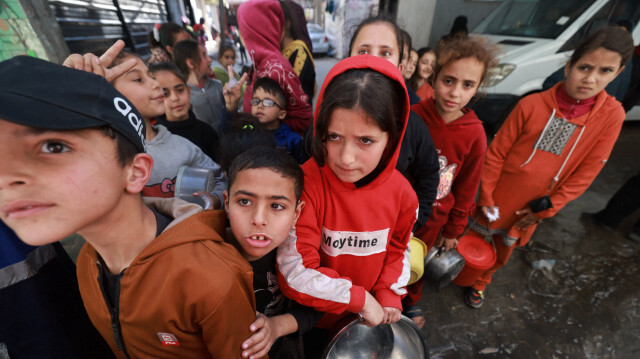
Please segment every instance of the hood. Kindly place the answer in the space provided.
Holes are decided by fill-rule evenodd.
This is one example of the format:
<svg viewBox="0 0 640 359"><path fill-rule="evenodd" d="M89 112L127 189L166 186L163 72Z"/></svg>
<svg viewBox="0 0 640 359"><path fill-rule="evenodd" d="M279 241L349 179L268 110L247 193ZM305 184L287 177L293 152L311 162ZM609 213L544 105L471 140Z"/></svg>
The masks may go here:
<svg viewBox="0 0 640 359"><path fill-rule="evenodd" d="M153 128L158 131L152 139L147 141L147 145L156 146L154 145L159 145L165 143L170 139L171 133L166 127L160 124L156 124Z"/></svg>
<svg viewBox="0 0 640 359"><path fill-rule="evenodd" d="M284 25L284 17L281 6L279 1L267 0L253 0L241 4L237 12L237 20L241 35L246 47L252 58L254 65L259 64L266 58L275 54L280 54L280 42Z"/></svg>
<svg viewBox="0 0 640 359"><path fill-rule="evenodd" d="M225 220L226 216L224 210L215 210L205 211L198 205L176 198L165 198L143 197L144 203L149 207L173 219L172 221L159 236L154 239L138 256L131 265L141 264L158 253L170 248L187 243L205 240L223 241L223 235L225 232Z"/></svg>
<svg viewBox="0 0 640 359"><path fill-rule="evenodd" d="M616 108L621 108L620 103L613 97L607 94L604 89L593 98L584 100L593 103L591 110L584 114L574 118L566 119L565 120L580 127L578 135L567 155L562 165L554 177L549 187L549 191L560 180L560 176L578 144L586 128L591 125L598 126L599 122L603 116L607 116ZM552 122L553 118L560 107L557 99L558 91L564 91L564 82L560 82L549 90L532 96L539 95L543 103L551 109L551 113L544 128L538 138L529 157L520 167L527 165L534 157L538 149L538 141L540 141L545 137L545 133ZM568 98L576 103L569 104L569 106L577 104L581 102L570 98ZM600 123L607 122L602 120Z"/></svg>
<svg viewBox="0 0 640 359"><path fill-rule="evenodd" d="M479 120L474 111L467 107L462 108L463 116L447 124L443 120L437 110L434 98L428 98L411 107L411 110L418 114L428 126L434 126L447 127L451 130L457 128L463 128L470 125L482 125L482 122Z"/></svg>
<svg viewBox="0 0 640 359"><path fill-rule="evenodd" d="M318 101L315 109L313 125L314 135L316 130L316 122L323 102L325 91L327 87L335 77L351 69L371 69L379 72L399 83L403 90L404 101L401 121L402 123L399 140L390 159L381 172L379 168L373 172L379 171L379 173L373 182L383 181L392 173L395 168L399 156L401 144L404 137L410 110L410 105L409 98L404 79L397 67L387 60L377 57L369 55L359 55L344 59L336 64L329 72L326 76L319 94ZM329 166L324 166L325 171Z"/></svg>

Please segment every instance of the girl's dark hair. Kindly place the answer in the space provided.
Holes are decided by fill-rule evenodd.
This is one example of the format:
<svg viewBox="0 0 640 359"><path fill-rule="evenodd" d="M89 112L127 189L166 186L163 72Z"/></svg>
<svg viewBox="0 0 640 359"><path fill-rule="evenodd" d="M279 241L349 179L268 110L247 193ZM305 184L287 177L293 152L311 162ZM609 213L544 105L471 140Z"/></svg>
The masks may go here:
<svg viewBox="0 0 640 359"><path fill-rule="evenodd" d="M443 68L449 64L455 61L466 58L474 58L484 65L484 70L481 77L479 85L483 84L489 70L498 65L499 61L498 57L500 50L497 45L482 38L477 36L469 37L457 36L445 41L440 41L436 50L436 62L432 78L436 82L438 75Z"/></svg>
<svg viewBox="0 0 640 359"><path fill-rule="evenodd" d="M181 32L186 30L179 25L172 22L163 23L160 27L159 31L160 37L160 43L163 49L168 53L167 46L175 46L175 41L176 35Z"/></svg>
<svg viewBox="0 0 640 359"><path fill-rule="evenodd" d="M412 39L410 34L405 30L401 30L402 37L403 41L403 51L402 55L407 57L411 55L410 54L412 47ZM404 53L404 49L405 45L408 49L409 53L407 54Z"/></svg>
<svg viewBox="0 0 640 359"><path fill-rule="evenodd" d="M185 76L180 69L173 64L171 63L165 62L161 62L163 63L158 63L150 64L149 66L149 70L151 73L155 73L161 71L167 71L172 73L180 79L185 85L187 84L187 80Z"/></svg>
<svg viewBox="0 0 640 359"><path fill-rule="evenodd" d="M618 53L621 57L621 61L620 66L625 65L633 53L634 47L632 36L628 31L618 26L607 26L596 31L588 36L582 41L578 45L572 55L568 63L570 67L574 65L585 55L596 50L601 47L608 50Z"/></svg>
<svg viewBox="0 0 640 359"><path fill-rule="evenodd" d="M300 199L304 184L304 173L294 158L281 149L257 146L250 149L238 155L232 162L228 172L228 190L235 181L239 172L243 170L266 168L271 170L281 175L281 176L292 180L294 185L294 192L296 197L296 201Z"/></svg>
<svg viewBox="0 0 640 359"><path fill-rule="evenodd" d="M262 128L258 118L248 113L236 113L231 122L231 129L221 138L220 147L220 159L219 163L223 170L229 173L231 164L240 154L254 147L269 148L276 148L276 143L272 134ZM232 184L229 180L228 185Z"/></svg>
<svg viewBox="0 0 640 359"><path fill-rule="evenodd" d="M468 34L467 23L467 17L463 15L461 15L456 17L450 30L449 35L450 37L459 36L467 36Z"/></svg>
<svg viewBox="0 0 640 359"><path fill-rule="evenodd" d="M283 13L284 21L284 25L283 32L289 35L293 40L297 40L301 38L299 33L297 20L294 16L289 6L286 1L280 1L281 8Z"/></svg>
<svg viewBox="0 0 640 359"><path fill-rule="evenodd" d="M389 24L392 28L397 40L399 51L398 64L402 61L403 56L404 44L402 33L402 31L398 25L389 17L383 14L379 14L381 15L372 16L365 19L357 26L350 41L349 46L349 54L351 54L354 42L362 28L368 25L380 22Z"/></svg>
<svg viewBox="0 0 640 359"><path fill-rule="evenodd" d="M335 77L326 87L315 124L315 131L311 146L311 152L313 157L320 166L324 165L326 153L324 144L328 132L328 128L331 116L335 110L340 108L349 110L360 109L384 131L388 133L389 137L387 148L378 167L386 165L393 151L399 144L399 140L404 126L403 109L406 100L405 95L405 90L401 84L382 74L372 69L351 69Z"/></svg>
<svg viewBox="0 0 640 359"><path fill-rule="evenodd" d="M282 106L282 109L286 109L287 105L287 99L286 94L278 82L268 77L259 77L255 82L252 91L254 95L257 89L261 89L266 92L277 98L278 106Z"/></svg>
<svg viewBox="0 0 640 359"><path fill-rule="evenodd" d="M230 51L231 51L234 53L234 57L236 53L234 48L230 46L226 45L225 45L221 43L218 53L218 57L217 55L218 60L221 59L225 52Z"/></svg>
<svg viewBox="0 0 640 359"><path fill-rule="evenodd" d="M149 33L148 36L148 40L150 44L150 48L162 48L162 46L160 42L156 40L154 33L154 30L156 29L152 29Z"/></svg>
<svg viewBox="0 0 640 359"><path fill-rule="evenodd" d="M409 80L409 86L413 91L417 91L418 87L418 83L422 80L419 75L418 66L419 62L423 55L430 52L434 52L434 56L435 55L435 51L430 47L424 47L417 50L418 59L416 64L416 68L414 72ZM428 82L430 82L433 77L434 79L433 72L431 78L424 80Z"/></svg>
<svg viewBox="0 0 640 359"><path fill-rule="evenodd" d="M178 42L174 47L172 56L173 62L187 77L191 71L187 63L186 59L191 59L196 66L200 64L202 47L198 42L194 40L189 39Z"/></svg>

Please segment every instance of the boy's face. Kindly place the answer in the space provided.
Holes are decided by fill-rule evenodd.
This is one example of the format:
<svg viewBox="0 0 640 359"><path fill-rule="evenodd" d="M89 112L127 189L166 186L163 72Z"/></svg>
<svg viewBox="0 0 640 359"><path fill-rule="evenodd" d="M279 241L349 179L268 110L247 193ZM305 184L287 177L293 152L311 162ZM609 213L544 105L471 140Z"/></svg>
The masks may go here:
<svg viewBox="0 0 640 359"><path fill-rule="evenodd" d="M136 108L145 119L161 115L165 112L164 101L164 95L160 85L151 74L147 66L138 58L136 65L125 74L120 76L113 81L113 86L125 96Z"/></svg>
<svg viewBox="0 0 640 359"><path fill-rule="evenodd" d="M225 205L233 234L240 246L243 256L250 261L258 259L275 249L287 238L289 231L295 224L301 212L304 202L296 203L294 188L294 179L284 176L268 168L244 169L238 173L234 182L231 186L228 195L225 191Z"/></svg>
<svg viewBox="0 0 640 359"><path fill-rule="evenodd" d="M279 103L277 97L265 91L261 88L254 89L252 100L271 100L276 102L272 107L266 107L262 101L257 105L252 104L251 109L252 115L256 116L265 129L277 129L281 120L284 120L287 112L279 107L284 105Z"/></svg>
<svg viewBox="0 0 640 359"><path fill-rule="evenodd" d="M116 151L116 142L96 129L65 131L48 131L20 125L0 119L0 214L0 219L13 229L24 242L36 246L54 242L76 232L89 231L103 231L108 234L118 212L114 210L121 204L129 173L118 161Z"/></svg>
<svg viewBox="0 0 640 359"><path fill-rule="evenodd" d="M169 121L180 121L188 119L190 106L190 89L183 81L170 71L157 71L154 75L162 88L165 98L164 102L165 106L166 116Z"/></svg>

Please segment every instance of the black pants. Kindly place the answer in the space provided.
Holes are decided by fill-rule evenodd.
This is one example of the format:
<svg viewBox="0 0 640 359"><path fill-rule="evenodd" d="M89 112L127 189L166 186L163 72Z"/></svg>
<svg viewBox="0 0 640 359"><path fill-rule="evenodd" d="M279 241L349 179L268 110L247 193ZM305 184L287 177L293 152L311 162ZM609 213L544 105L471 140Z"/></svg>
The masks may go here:
<svg viewBox="0 0 640 359"><path fill-rule="evenodd" d="M303 334L304 349L305 359L320 359L331 340L330 334L330 330L313 327L309 332Z"/></svg>
<svg viewBox="0 0 640 359"><path fill-rule="evenodd" d="M640 208L640 172L627 181L613 196L608 202L605 208L595 215L597 219L610 226L614 227L621 223L626 218ZM640 231L640 220L634 226L634 232Z"/></svg>
<svg viewBox="0 0 640 359"><path fill-rule="evenodd" d="M640 100L640 57L634 54L632 60L632 71L630 84L628 89L622 102L625 112L627 112L633 108Z"/></svg>

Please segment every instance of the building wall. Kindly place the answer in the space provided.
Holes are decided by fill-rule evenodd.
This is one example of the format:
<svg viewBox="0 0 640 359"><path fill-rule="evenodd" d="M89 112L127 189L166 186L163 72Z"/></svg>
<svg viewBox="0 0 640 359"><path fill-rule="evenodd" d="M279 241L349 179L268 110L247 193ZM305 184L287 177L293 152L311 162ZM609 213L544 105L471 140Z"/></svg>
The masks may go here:
<svg viewBox="0 0 640 359"><path fill-rule="evenodd" d="M437 2L446 2L451 0L438 1L436 0L401 0L398 5L396 20L398 24L412 36L412 47L416 49L426 46L429 42Z"/></svg>

